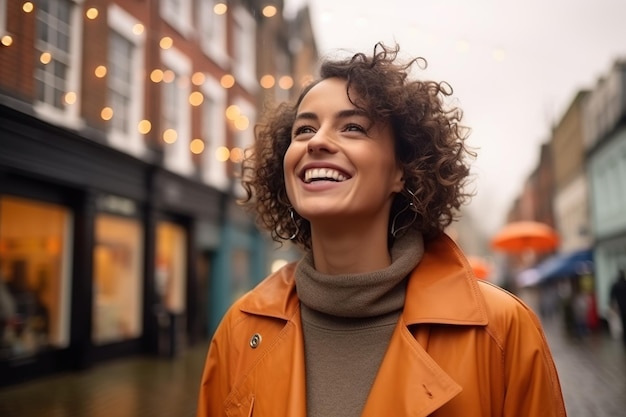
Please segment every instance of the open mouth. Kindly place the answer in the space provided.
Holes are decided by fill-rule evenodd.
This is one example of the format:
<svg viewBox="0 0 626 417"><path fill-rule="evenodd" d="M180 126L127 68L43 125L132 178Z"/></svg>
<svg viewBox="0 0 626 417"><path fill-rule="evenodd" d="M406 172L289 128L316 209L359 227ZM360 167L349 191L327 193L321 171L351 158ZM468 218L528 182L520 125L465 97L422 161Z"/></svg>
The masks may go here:
<svg viewBox="0 0 626 417"><path fill-rule="evenodd" d="M303 178L302 178L305 183L310 183L318 181L323 181L342 182L350 178L349 177L337 170L330 168L312 168L304 171Z"/></svg>

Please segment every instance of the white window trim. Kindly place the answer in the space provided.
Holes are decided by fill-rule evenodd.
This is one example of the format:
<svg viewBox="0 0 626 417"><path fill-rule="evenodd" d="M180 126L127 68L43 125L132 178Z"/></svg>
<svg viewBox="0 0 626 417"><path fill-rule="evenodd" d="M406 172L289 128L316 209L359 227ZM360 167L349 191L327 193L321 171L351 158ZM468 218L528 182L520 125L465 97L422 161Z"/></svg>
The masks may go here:
<svg viewBox="0 0 626 417"><path fill-rule="evenodd" d="M204 162L203 167L202 178L204 182L214 187L223 191L227 190L228 186L228 177L224 166L227 162L218 161L216 155L217 149L221 146L226 146L226 137L227 133L224 118L227 100L227 94L218 81L210 76L206 75L204 84L200 88L202 93L216 102L217 108L216 113L220 114L215 118L221 121L211 128L213 132L213 140L209 142L209 146L204 150L203 157ZM203 114L203 120L207 117Z"/></svg>
<svg viewBox="0 0 626 417"><path fill-rule="evenodd" d="M145 86L141 74L143 74L145 67L143 61L146 37L145 32L139 35L134 34L132 30L135 25L141 22L115 4L111 4L108 9L108 25L112 29L134 44L131 72L133 77L129 121L132 130L129 135L123 133L112 129L108 136L110 144L114 147L139 157L145 154L146 148L143 136L137 129L138 124L144 113L144 90Z"/></svg>
<svg viewBox="0 0 626 417"><path fill-rule="evenodd" d="M161 18L173 27L177 31L184 36L187 37L193 33L194 29L192 26L192 0L182 0L181 4L182 12L178 13L168 10L167 3L168 0L160 0L159 8L161 14Z"/></svg>
<svg viewBox="0 0 626 417"><path fill-rule="evenodd" d="M78 130L85 126L85 122L80 118L81 92L80 88L81 82L82 42L82 4L85 0L72 0L73 5L70 18L71 37L69 54L70 58L67 81L67 89L76 93L77 98L75 103L66 107L66 110L61 110L47 103L36 101L33 107L38 116L42 119L51 123L61 125L68 128Z"/></svg>
<svg viewBox="0 0 626 417"><path fill-rule="evenodd" d="M234 72L235 77L239 83L252 93L256 92L258 85L256 79L256 56L251 57L244 62L240 62L236 59L240 57L238 57L235 53ZM233 17L237 23L246 32L243 34L246 42L251 41L250 49L252 53L256 53L256 22L253 16L243 7L239 6L233 11Z"/></svg>
<svg viewBox="0 0 626 417"><path fill-rule="evenodd" d="M191 109L188 100L190 89L189 83L192 67L191 60L179 50L175 48L170 48L161 52L161 59L165 67L174 70L182 80L178 80L173 82L180 82L184 85L179 85L179 92L181 95L181 105L179 109L178 120L180 121L180 125L176 127L177 135L177 140L172 144L164 144L164 163L166 168L182 175L189 175L193 173L194 169L189 148L191 132Z"/></svg>
<svg viewBox="0 0 626 417"><path fill-rule="evenodd" d="M8 5L7 0L0 0L0 36L4 36L4 35L8 34L7 25L7 9Z"/></svg>
<svg viewBox="0 0 626 417"><path fill-rule="evenodd" d="M222 67L228 67L229 59L226 47L227 14L216 15L211 7L217 3L213 0L199 0L198 19L197 23L200 40L200 46L204 54ZM203 35L206 22L204 18L208 13L212 13L215 20L219 21L218 26L214 33L216 39L208 40Z"/></svg>

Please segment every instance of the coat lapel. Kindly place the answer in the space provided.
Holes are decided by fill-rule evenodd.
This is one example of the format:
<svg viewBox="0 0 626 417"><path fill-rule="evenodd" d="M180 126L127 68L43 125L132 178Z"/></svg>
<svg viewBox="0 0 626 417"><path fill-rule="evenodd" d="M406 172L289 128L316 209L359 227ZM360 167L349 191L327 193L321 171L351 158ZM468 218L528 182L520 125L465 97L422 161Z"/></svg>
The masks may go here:
<svg viewBox="0 0 626 417"><path fill-rule="evenodd" d="M461 387L437 365L409 331L402 319L396 327L362 414L363 417L377 417L383 415L423 417L429 415L449 401L461 392Z"/></svg>

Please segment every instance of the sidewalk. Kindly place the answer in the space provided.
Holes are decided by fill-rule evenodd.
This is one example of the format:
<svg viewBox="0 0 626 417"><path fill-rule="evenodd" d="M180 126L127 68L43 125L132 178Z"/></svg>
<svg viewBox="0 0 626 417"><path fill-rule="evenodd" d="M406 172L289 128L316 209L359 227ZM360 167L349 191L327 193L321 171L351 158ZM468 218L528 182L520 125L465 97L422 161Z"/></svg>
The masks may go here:
<svg viewBox="0 0 626 417"><path fill-rule="evenodd" d="M9 387L0 388L0 417L191 417L195 415L200 380L208 343L200 343L175 359L148 357L129 358L99 365L85 372L60 374Z"/></svg>
<svg viewBox="0 0 626 417"><path fill-rule="evenodd" d="M0 417L193 417L195 413L197 396L207 345L200 344L174 360L145 357L126 359L100 365L86 372L61 374L14 386L0 389ZM592 335L583 340L572 340L564 336L557 319L544 323L547 337L559 372L569 417L623 417L626 413L626 351L620 340L614 340L605 335Z"/></svg>
<svg viewBox="0 0 626 417"><path fill-rule="evenodd" d="M564 397L569 417L621 417L626 416L626 350L621 341L610 338L607 334L592 334L580 340L572 339L565 336L559 319L555 317L552 321L543 323L546 334L560 377Z"/></svg>

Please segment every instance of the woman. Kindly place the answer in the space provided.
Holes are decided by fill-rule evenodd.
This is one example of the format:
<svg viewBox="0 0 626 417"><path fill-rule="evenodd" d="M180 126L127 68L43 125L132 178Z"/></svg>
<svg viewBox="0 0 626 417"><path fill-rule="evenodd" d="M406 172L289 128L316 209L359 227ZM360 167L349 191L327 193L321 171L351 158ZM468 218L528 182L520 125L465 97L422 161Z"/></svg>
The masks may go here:
<svg viewBox="0 0 626 417"><path fill-rule="evenodd" d="M469 172L465 130L460 125L461 111L444 107L444 98L452 93L447 85L410 79L410 68L425 61L397 62L398 49L378 44L372 57L357 53L351 59L322 62L320 79L307 87L294 106L280 105L257 133L257 142L244 164L243 185L248 193L247 204L257 211L259 219L277 241L290 240L304 249L304 258L277 271L232 306L211 341L201 386L198 417L245 416L327 417L332 416L566 416L557 374L539 322L522 302L493 285L476 280L461 250L443 233L468 195L463 190Z"/></svg>

